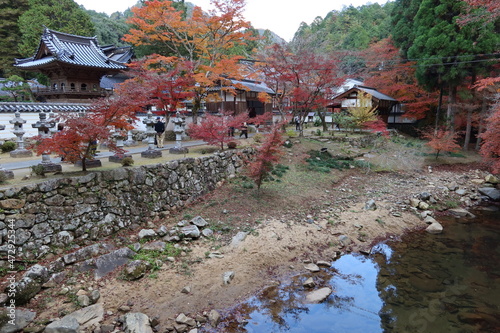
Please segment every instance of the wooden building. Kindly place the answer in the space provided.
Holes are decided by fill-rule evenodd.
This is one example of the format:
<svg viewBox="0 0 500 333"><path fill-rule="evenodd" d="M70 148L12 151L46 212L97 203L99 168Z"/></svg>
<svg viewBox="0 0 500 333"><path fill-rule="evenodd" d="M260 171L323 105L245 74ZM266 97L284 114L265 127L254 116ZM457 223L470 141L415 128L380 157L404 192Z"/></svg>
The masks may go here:
<svg viewBox="0 0 500 333"><path fill-rule="evenodd" d="M379 116L387 123L389 122L390 115L401 112L401 104L395 99L378 91L377 89L370 87L358 85L354 85L353 87L333 97L332 102L328 107L330 109L334 112L347 111L348 108L359 107L361 106L362 95L366 97L362 99L369 104L364 106L368 106L377 111Z"/></svg>
<svg viewBox="0 0 500 333"><path fill-rule="evenodd" d="M42 73L48 77L50 84L45 88L37 88L33 92L38 102L77 103L89 103L92 99L109 95L111 90L101 87L101 78L105 76L112 76L120 73L127 69L126 65L132 57L133 53L131 47L100 46L96 37L85 37L59 32L46 28L42 34L38 49L33 57L22 59L17 59L14 66L23 70Z"/></svg>
<svg viewBox="0 0 500 333"><path fill-rule="evenodd" d="M226 86L218 88L210 88L217 95L214 101L206 101L206 108L208 112L215 113L223 111L230 111L239 114L246 112L252 117L273 111L273 102L265 103L260 101L258 97L259 93L268 93L271 97L275 95L274 91L268 87L262 82L250 80L237 80L231 79L231 86Z"/></svg>

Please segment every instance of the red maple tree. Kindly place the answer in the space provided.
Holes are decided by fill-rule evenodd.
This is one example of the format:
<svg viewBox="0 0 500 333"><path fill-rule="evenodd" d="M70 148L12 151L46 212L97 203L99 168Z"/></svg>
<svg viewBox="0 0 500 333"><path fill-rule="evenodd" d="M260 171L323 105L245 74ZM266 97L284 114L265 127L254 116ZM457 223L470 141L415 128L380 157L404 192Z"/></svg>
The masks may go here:
<svg viewBox="0 0 500 333"><path fill-rule="evenodd" d="M248 163L247 175L255 182L259 191L264 181L269 175L273 168L279 161L283 153L282 147L284 141L282 137L282 123L273 124L271 131L266 135L262 145L258 148L254 159Z"/></svg>
<svg viewBox="0 0 500 333"><path fill-rule="evenodd" d="M129 74L132 78L126 81L121 85L121 89L118 93L123 95L134 94L137 98L129 98L128 101L144 108L151 105L156 107L155 114L163 116L168 124L171 115L175 113L185 100L193 97L193 93L189 91L189 87L194 84L194 79L191 74L192 70L192 64L186 61L182 61L175 57L166 57L155 54L132 63L128 66L132 69Z"/></svg>
<svg viewBox="0 0 500 333"><path fill-rule="evenodd" d="M363 128L368 130L374 133L380 133L385 137L389 137L389 132L387 129L387 124L383 121L381 117L377 116L376 120L366 122L362 124Z"/></svg>
<svg viewBox="0 0 500 333"><path fill-rule="evenodd" d="M321 55L306 47L299 47L293 50L290 45L275 44L259 55L261 69L265 76L265 83L276 90L279 100L277 105L290 103L291 108L295 115L299 116L302 124L310 112L316 112L322 122L324 131L328 131L325 120L326 112L325 106L329 103L334 91L339 87L346 77L342 75L339 67L342 54L338 53L333 53L326 55Z"/></svg>
<svg viewBox="0 0 500 333"><path fill-rule="evenodd" d="M364 85L373 87L385 94L394 98L405 105L405 117L417 119L425 118L434 109L439 94L428 92L418 85L415 75L416 67L414 62L402 60L399 54L399 49L395 47L391 39L387 38L371 45L362 55L366 62Z"/></svg>
<svg viewBox="0 0 500 333"><path fill-rule="evenodd" d="M490 117L488 117L486 124L486 131L479 136L484 140L482 146L481 144L480 153L490 165L494 173L500 173L500 103L497 103L493 108Z"/></svg>
<svg viewBox="0 0 500 333"><path fill-rule="evenodd" d="M234 138L230 134L230 127L239 128L242 124L248 120L248 115L244 113L234 116L226 112L222 112L222 115L218 115L206 114L205 118L199 123L193 123L189 125L188 130L189 136L193 138L205 141L207 144L217 146L224 150L224 144L234 140Z"/></svg>
<svg viewBox="0 0 500 333"><path fill-rule="evenodd" d="M435 150L436 154L435 158L437 159L441 151L450 152L457 152L462 148L456 143L458 136L462 133L446 129L440 128L438 129L428 129L421 132L421 136L426 140L428 140L427 145Z"/></svg>
<svg viewBox="0 0 500 333"><path fill-rule="evenodd" d="M64 129L47 138L35 137L37 143L34 147L38 155L50 152L60 155L65 161L73 163L81 161L82 171L87 171L86 161L95 159L93 152L98 142L106 143L109 150L119 154L123 154L124 150L116 146L116 143L110 139L112 130L125 131L133 128L129 120L135 120L135 109L127 107L122 98L116 98L114 99L100 99L92 103L91 110L85 113L79 114L64 115L60 117L60 122L64 124Z"/></svg>

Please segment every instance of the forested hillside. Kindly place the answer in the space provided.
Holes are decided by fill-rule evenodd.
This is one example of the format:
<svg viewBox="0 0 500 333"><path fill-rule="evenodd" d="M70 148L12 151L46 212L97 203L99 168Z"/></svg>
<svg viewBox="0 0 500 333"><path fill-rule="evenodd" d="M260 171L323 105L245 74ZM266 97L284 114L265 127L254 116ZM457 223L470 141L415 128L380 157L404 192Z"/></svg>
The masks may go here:
<svg viewBox="0 0 500 333"><path fill-rule="evenodd" d="M389 2L382 6L376 3L355 7L351 6L345 7L340 11L333 11L326 13L324 18L318 16L311 24L302 23L294 38L307 39L310 45L314 45L315 49L319 52L339 50L359 50L367 48L370 44L388 37L391 31L391 13L394 7L394 2Z"/></svg>

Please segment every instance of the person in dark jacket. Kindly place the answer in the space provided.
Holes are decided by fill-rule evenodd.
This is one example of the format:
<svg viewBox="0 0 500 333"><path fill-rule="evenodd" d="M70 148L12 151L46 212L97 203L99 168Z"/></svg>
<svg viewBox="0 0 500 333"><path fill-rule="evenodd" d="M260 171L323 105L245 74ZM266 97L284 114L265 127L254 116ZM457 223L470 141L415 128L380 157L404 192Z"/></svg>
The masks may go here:
<svg viewBox="0 0 500 333"><path fill-rule="evenodd" d="M244 122L241 127L241 129L240 127L241 132L239 137L243 136L244 134L245 138L248 138L248 126L246 122Z"/></svg>
<svg viewBox="0 0 500 333"><path fill-rule="evenodd" d="M154 127L154 128L156 132L156 142L157 148L162 148L164 147L163 143L165 128L165 124L161 119L160 117L157 117L157 121Z"/></svg>

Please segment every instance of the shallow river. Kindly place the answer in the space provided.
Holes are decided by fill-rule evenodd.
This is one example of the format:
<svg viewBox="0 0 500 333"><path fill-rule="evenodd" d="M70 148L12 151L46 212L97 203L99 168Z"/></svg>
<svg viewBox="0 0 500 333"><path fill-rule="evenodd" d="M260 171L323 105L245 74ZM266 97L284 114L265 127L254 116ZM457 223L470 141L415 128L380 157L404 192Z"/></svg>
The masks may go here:
<svg viewBox="0 0 500 333"><path fill-rule="evenodd" d="M500 212L473 212L479 216L474 219L459 222L453 219L444 221L444 232L440 235L429 235L425 231L412 233L397 241L390 241L377 245L370 256L347 254L334 261L329 269L322 268L322 273L312 273L294 277L279 286L267 288L259 295L236 307L221 325L218 332L253 332L257 333L300 332L314 333L327 332L371 333L382 332L461 332L500 332ZM314 277L317 287L329 286L335 291L321 304L303 304L302 299L307 290L301 285L310 276Z"/></svg>

